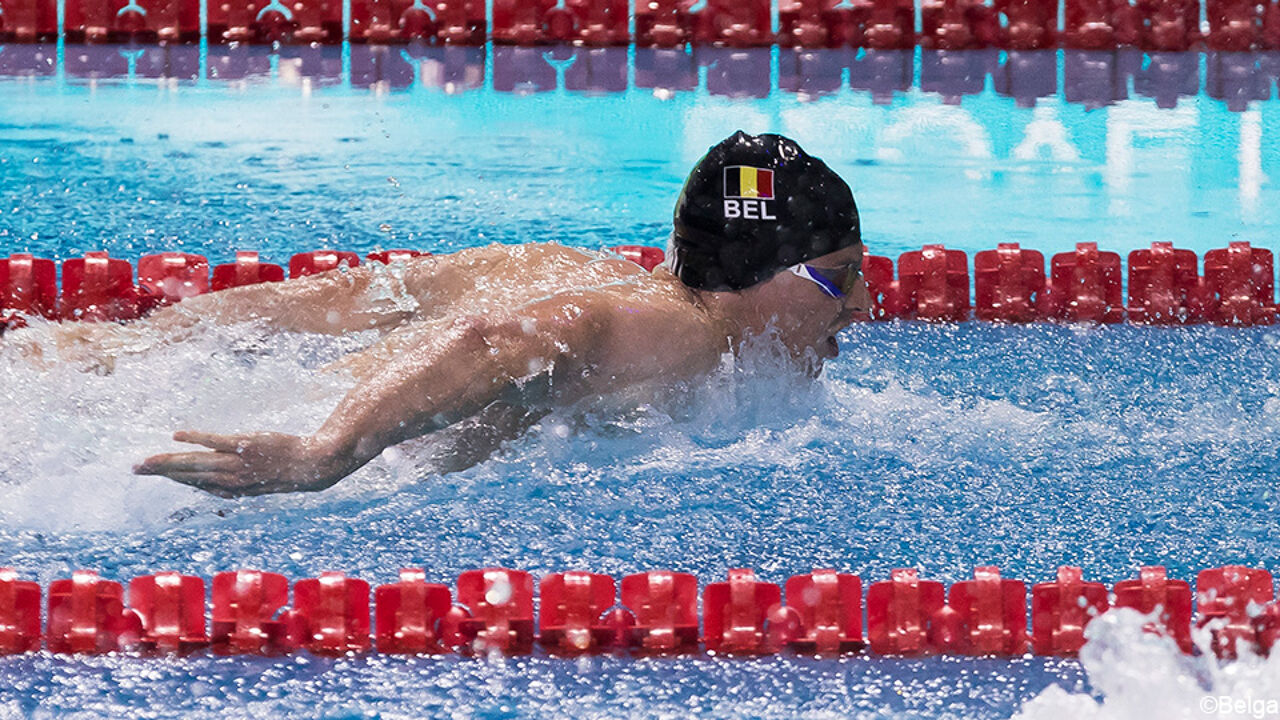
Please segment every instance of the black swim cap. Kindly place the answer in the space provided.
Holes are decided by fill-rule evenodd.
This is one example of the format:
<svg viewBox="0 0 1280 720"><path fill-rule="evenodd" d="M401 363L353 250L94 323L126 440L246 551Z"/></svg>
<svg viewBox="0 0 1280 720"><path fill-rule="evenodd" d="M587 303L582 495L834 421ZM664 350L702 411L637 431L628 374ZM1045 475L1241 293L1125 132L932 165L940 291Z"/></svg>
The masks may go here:
<svg viewBox="0 0 1280 720"><path fill-rule="evenodd" d="M711 291L740 290L765 281L783 269L861 242L858 212L849 186L821 160L808 155L793 140L774 134L751 136L740 131L710 149L694 168L682 190L674 211L674 228L669 255L672 272L690 287Z"/></svg>

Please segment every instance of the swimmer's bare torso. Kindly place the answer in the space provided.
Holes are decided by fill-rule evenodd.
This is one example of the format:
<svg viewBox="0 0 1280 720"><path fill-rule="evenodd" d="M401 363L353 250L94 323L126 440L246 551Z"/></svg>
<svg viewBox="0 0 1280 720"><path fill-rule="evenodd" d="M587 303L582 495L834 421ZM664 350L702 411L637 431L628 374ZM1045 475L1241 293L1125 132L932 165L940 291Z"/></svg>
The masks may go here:
<svg viewBox="0 0 1280 720"><path fill-rule="evenodd" d="M494 245L388 265L363 266L298 280L237 288L191 298L126 327L112 324L68 324L56 333L58 355L110 366L116 356L159 341L180 341L206 325L253 321L278 330L336 334L375 330L382 335L372 346L342 358L333 368L349 372L357 382L317 432L308 436L256 432L226 435L187 430L175 433L174 439L204 446L207 450L153 455L134 469L139 473L161 475L226 497L327 488L392 445L422 435L457 437L449 467L456 469L482 459L506 438L518 436L549 409L615 397L624 392L634 398L710 372L747 336L771 328L797 359L820 361L835 354L835 334L850 321L850 310L865 303L865 288L845 299L831 299L809 282L786 272L743 291L704 293L689 288L662 266L651 272L615 256L546 243L514 246ZM860 265L862 248L856 244L814 260L820 268L843 270ZM47 349L31 346L27 354L48 356Z"/></svg>
<svg viewBox="0 0 1280 720"><path fill-rule="evenodd" d="M343 358L331 368L349 372L358 381L320 430L307 438L268 432L225 435L188 431L176 433L175 439L202 444L210 450L151 456L135 470L165 476L225 496L322 489L355 470L391 444L447 428L459 435L483 436L488 446L523 431L549 408L600 398L659 379L665 384L714 369L728 347L727 332L697 304L694 294L662 267L653 273L615 256L547 244L494 245L388 265L370 265L282 283L244 287L192 298L131 325L68 326L58 339L63 356L94 355L99 362L114 362L110 348L138 347L138 335L175 341L198 331L203 323L259 322L278 330L336 334L377 329L383 336L372 346ZM474 437L464 444L476 455Z"/></svg>

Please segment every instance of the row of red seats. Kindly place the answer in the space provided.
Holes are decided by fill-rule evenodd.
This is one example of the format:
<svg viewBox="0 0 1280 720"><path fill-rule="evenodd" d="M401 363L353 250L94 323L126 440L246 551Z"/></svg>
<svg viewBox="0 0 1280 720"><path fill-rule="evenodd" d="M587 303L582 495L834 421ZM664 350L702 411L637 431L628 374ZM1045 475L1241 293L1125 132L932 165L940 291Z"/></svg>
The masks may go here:
<svg viewBox="0 0 1280 720"><path fill-rule="evenodd" d="M235 262L210 267L204 255L170 252L144 256L139 260L135 286L132 265L126 260L109 257L106 252L93 252L62 262L62 288L59 296L55 261L21 253L0 260L0 330L24 325L23 316L39 316L54 320L120 321L134 319L155 308L212 291L251 284L282 281L286 270L281 266L262 262L256 252L237 252ZM324 250L296 254L289 260L289 277L297 278L360 264L360 257L354 252ZM664 258L661 249L624 245L614 250L651 270ZM367 254L366 260L386 264L424 254L413 250L389 250Z"/></svg>
<svg viewBox="0 0 1280 720"><path fill-rule="evenodd" d="M595 47L632 43L669 48L690 43L738 47L765 46L903 48L919 44L944 49L991 47L1030 49L1060 46L1093 49L1133 46L1149 50L1186 50L1200 43L1212 49L1230 51L1280 47L1280 4L1275 0L1204 0L1210 30L1200 33L1200 0L1066 0L1062 26L1058 27L1058 0L921 0L922 33L915 33L914 0L778 0L779 32L773 32L770 0L708 0L695 12L696 0L633 0L590 0L493 0L492 17L486 17L485 0L351 0L350 41L380 43L419 40L466 44L499 43L528 44L573 42ZM272 0L221 0L207 3L207 37L214 42L261 42L331 43L343 40L343 2L339 0L296 0L286 5ZM200 0L66 0L64 28L68 40L93 42L130 39L169 42L191 41L200 38ZM0 40L32 41L53 39L58 34L56 0L0 0ZM628 28L634 13L635 37Z"/></svg>
<svg viewBox="0 0 1280 720"><path fill-rule="evenodd" d="M1274 324L1276 316L1273 253L1239 241L1205 254L1203 276L1199 271L1199 260L1193 251L1173 248L1170 242L1156 242L1149 248L1129 252L1127 306L1122 295L1120 254L1097 249L1096 243L1079 243L1075 251L1053 255L1047 272L1042 252L1021 248L1015 243L1001 243L997 249L975 254L973 312L979 320L1002 322L1057 320L1072 322L1118 323L1126 318L1135 323L1166 325L1206 322L1238 326ZM864 260L864 273L872 298L872 319L909 319L962 322L971 313L968 259L964 252L932 244L919 251L905 253L898 258L896 279L890 258L870 255Z"/></svg>
<svg viewBox="0 0 1280 720"><path fill-rule="evenodd" d="M534 621L534 578L526 571L498 568L466 571L457 578L455 594L447 585L428 583L421 569L403 569L397 582L376 587L371 629L369 582L332 571L293 583L293 605L289 608L289 581L281 574L251 570L217 573L212 586L212 632L206 624L204 579L166 571L130 581L126 606L123 586L85 570L50 584L43 635L40 615L41 587L0 568L0 655L35 651L44 643L54 653L95 653L128 650L179 652L207 647L219 654L274 654L304 649L322 655L377 650L384 653L531 652L535 641L554 654L612 651L654 654L699 652L754 655L784 651L833 654L869 649L882 655L1073 655L1083 646L1085 626L1113 606L1153 614L1148 630L1171 637L1183 652L1192 653L1192 593L1188 582L1168 579L1162 567L1143 567L1138 578L1117 582L1111 595L1102 583L1084 581L1079 567L1061 567L1055 581L1032 586L1028 634L1026 584L1002 577L996 567L978 567L971 579L950 585L920 578L916 570L894 570L890 580L871 584L866 595L867 635L863 635L863 596L860 576L825 569L791 577L783 587L758 580L752 570L730 569L727 580L703 588L700 632L697 578L687 573L652 571L623 577L620 592L612 576L587 572L553 573L539 582L540 608ZM1196 583L1197 627L1208 628L1211 651L1223 658L1245 652L1267 654L1280 634L1280 613L1270 572L1238 565L1200 571Z"/></svg>

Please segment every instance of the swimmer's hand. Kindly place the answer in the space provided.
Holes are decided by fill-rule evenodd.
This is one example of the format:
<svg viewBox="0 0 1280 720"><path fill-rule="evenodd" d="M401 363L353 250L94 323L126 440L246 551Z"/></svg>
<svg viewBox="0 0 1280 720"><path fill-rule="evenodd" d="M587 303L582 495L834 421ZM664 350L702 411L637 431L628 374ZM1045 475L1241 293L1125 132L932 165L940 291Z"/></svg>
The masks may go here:
<svg viewBox="0 0 1280 720"><path fill-rule="evenodd" d="M328 470L328 455L312 438L267 432L227 435L190 431L181 431L174 434L173 440L201 445L211 450L160 454L148 458L132 470L138 475L160 475L225 498L298 491L317 491L332 486L345 472L337 474Z"/></svg>

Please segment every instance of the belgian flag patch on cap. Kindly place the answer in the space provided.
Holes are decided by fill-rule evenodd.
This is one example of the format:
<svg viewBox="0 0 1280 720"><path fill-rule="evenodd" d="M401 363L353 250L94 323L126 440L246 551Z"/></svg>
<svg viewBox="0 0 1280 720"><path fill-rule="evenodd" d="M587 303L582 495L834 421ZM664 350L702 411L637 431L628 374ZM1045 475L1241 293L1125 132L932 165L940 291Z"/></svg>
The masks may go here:
<svg viewBox="0 0 1280 720"><path fill-rule="evenodd" d="M773 171L749 166L729 166L724 168L725 198L749 198L772 199L774 195Z"/></svg>

